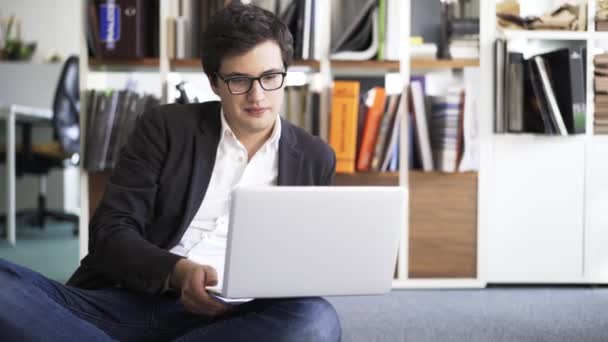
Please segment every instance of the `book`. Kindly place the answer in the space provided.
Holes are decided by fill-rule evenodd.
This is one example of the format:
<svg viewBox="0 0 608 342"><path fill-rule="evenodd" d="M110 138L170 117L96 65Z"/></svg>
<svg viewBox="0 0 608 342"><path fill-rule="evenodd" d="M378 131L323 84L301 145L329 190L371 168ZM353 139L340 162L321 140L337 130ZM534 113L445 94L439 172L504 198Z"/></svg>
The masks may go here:
<svg viewBox="0 0 608 342"><path fill-rule="evenodd" d="M96 4L93 2L87 2L87 46L88 52L90 57L98 57L101 53L101 49L102 49L99 30L98 14Z"/></svg>
<svg viewBox="0 0 608 342"><path fill-rule="evenodd" d="M377 12L378 18L377 32L378 38L377 37L378 42L377 51L377 60L381 61L385 59L385 53L386 45L385 47L386 29L386 9L387 3L386 5L387 0L378 0L378 8Z"/></svg>
<svg viewBox="0 0 608 342"><path fill-rule="evenodd" d="M428 172L433 170L434 168L427 121L425 105L425 94L423 90L421 82L417 81L412 81L410 87L410 97L411 105L415 127L415 133L418 150L423 170Z"/></svg>
<svg viewBox="0 0 608 342"><path fill-rule="evenodd" d="M510 132L522 132L524 129L523 111L524 85L524 75L523 54L519 53L509 53L507 68L506 79L504 105L505 111L507 114L507 130Z"/></svg>
<svg viewBox="0 0 608 342"><path fill-rule="evenodd" d="M386 97L385 89L382 87L374 87L368 94L369 98L366 102L370 103L369 108L365 116L365 122L361 139L361 145L359 154L357 157L357 163L356 165L357 171L369 171L370 169L377 137L378 131L384 110Z"/></svg>
<svg viewBox="0 0 608 342"><path fill-rule="evenodd" d="M105 157L105 169L113 169L116 163L120 146L118 146L120 132L123 128L126 111L127 97L128 91L125 90L115 91L116 97L116 103L114 121L112 124L110 133L107 151Z"/></svg>
<svg viewBox="0 0 608 342"><path fill-rule="evenodd" d="M497 133L505 133L505 122L504 95L504 86L505 82L504 80L506 51L507 51L505 40L497 39L495 43L495 98L494 96L495 104L494 131Z"/></svg>
<svg viewBox="0 0 608 342"><path fill-rule="evenodd" d="M458 170L458 165L461 157L462 139L462 126L463 104L464 99L463 94L463 89L459 86L455 85L449 87L446 95L431 97L432 102L430 122L430 138L434 165L436 170L444 172L454 172Z"/></svg>
<svg viewBox="0 0 608 342"><path fill-rule="evenodd" d="M556 132L560 135L568 135L568 132L564 122L561 110L558 105L555 93L550 79L548 74L547 69L544 58L541 56L537 56L533 58L533 59L537 66L542 86L543 91L547 99L549 107L549 111L551 119L557 129Z"/></svg>
<svg viewBox="0 0 608 342"><path fill-rule="evenodd" d="M478 89L480 82L480 68L466 68L463 70L464 86L464 94L465 94L462 119L462 131L463 141L462 154L458 168L459 172L479 170L481 142L480 139L479 114L479 94Z"/></svg>
<svg viewBox="0 0 608 342"><path fill-rule="evenodd" d="M103 58L125 58L132 59L145 58L147 49L146 43L148 42L146 28L146 12L144 0L115 0L111 1L97 0L97 8L99 23L99 30L101 45L100 56Z"/></svg>
<svg viewBox="0 0 608 342"><path fill-rule="evenodd" d="M406 85L399 96L398 103L394 117L392 121L387 142L386 144L385 151L380 168L381 171L389 171L391 162L392 160L397 158L396 153L398 153L400 131L401 129L401 120L407 114L408 98L407 100L408 88ZM408 145L413 149L413 142L408 141Z"/></svg>
<svg viewBox="0 0 608 342"><path fill-rule="evenodd" d="M584 133L585 129L586 105L586 95L584 79L585 69L584 64L582 47L575 47L571 48L565 48L542 54L549 78L561 116L568 133Z"/></svg>
<svg viewBox="0 0 608 342"><path fill-rule="evenodd" d="M359 102L359 96L360 86L358 82L354 81L334 81L332 96L332 108L330 120L330 130L329 143L336 153L336 172L341 173L355 173L355 166L357 134L357 118Z"/></svg>
<svg viewBox="0 0 608 342"><path fill-rule="evenodd" d="M526 60L526 72L529 76L529 80L530 88L524 91L528 94L528 103L530 112L526 113L525 122L526 131L548 134L554 134L556 131L556 126L552 122L551 116L549 112L549 108L548 101L543 91L538 69L535 62L532 60Z"/></svg>
<svg viewBox="0 0 608 342"><path fill-rule="evenodd" d="M378 131L372 161L370 167L371 170L376 171L381 171L382 162L390 139L390 130L396 114L400 100L400 94L393 94L387 96L385 111L382 117Z"/></svg>
<svg viewBox="0 0 608 342"><path fill-rule="evenodd" d="M119 160L121 151L135 127L140 116L152 107L160 103L159 99L149 95L140 96L131 90L111 90L107 91L87 91L86 95L89 103L84 114L87 115L87 131L84 149L84 168L90 171L103 171L113 169Z"/></svg>

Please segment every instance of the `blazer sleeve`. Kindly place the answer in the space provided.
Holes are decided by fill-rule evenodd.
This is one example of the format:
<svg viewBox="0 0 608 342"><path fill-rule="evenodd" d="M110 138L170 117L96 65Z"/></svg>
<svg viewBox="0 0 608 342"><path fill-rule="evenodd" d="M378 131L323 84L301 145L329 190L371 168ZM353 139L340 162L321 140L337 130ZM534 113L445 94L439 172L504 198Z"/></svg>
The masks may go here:
<svg viewBox="0 0 608 342"><path fill-rule="evenodd" d="M328 160L325 164L325 169L322 186L323 185L327 185L327 186L335 184L334 183L335 177L336 161L336 157L335 152L330 147L326 158Z"/></svg>
<svg viewBox="0 0 608 342"><path fill-rule="evenodd" d="M159 179L168 149L168 142L166 120L160 111L156 108L141 117L128 142L123 149L119 160L107 184L103 198L90 223L89 253L97 271L107 278L125 288L150 294L161 293L165 281L180 257L149 242L145 238L147 224L152 220Z"/></svg>

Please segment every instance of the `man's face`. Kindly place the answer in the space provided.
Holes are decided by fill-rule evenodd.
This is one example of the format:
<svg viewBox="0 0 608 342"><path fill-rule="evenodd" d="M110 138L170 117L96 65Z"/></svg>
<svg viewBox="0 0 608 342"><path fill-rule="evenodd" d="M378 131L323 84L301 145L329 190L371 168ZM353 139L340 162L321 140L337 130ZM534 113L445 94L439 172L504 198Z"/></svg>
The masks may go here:
<svg viewBox="0 0 608 342"><path fill-rule="evenodd" d="M247 93L237 95L232 94L228 87L228 83L222 80L236 76L242 76L257 77L285 71L283 65L281 51L277 43L270 41L259 44L249 51L242 55L225 58L221 63L215 85L212 85L213 91L220 97L224 113L230 127L238 137L269 133L272 129L284 98L284 89L282 85L279 89L270 91L263 89L258 81L253 81L251 88ZM238 85L243 83L241 79L231 84L233 92L237 88L232 85ZM271 75L264 82L265 86L270 84L273 76ZM281 79L281 74L275 76Z"/></svg>

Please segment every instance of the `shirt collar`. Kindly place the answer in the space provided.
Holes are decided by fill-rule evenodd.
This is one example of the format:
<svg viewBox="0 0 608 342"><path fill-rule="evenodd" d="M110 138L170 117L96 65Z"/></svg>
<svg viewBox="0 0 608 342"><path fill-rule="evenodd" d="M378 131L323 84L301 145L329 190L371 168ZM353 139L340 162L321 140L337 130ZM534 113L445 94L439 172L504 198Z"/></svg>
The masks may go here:
<svg viewBox="0 0 608 342"><path fill-rule="evenodd" d="M276 115L275 123L273 127L273 130L270 137L267 141L263 146L262 149L271 147L278 150L278 146L281 134L281 124L280 115ZM229 125L226 119L222 108L221 111L221 130L220 145L225 137L229 136L236 140L236 137Z"/></svg>

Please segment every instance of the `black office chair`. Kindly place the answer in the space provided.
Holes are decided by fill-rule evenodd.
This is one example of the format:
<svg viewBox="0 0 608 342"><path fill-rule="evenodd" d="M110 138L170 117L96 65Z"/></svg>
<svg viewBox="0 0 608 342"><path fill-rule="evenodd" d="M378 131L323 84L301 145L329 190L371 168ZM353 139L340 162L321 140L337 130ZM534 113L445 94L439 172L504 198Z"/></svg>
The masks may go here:
<svg viewBox="0 0 608 342"><path fill-rule="evenodd" d="M60 211L48 209L46 203L46 184L49 171L54 168L63 168L65 163L77 164L79 160L80 138L79 113L80 106L79 97L79 65L77 56L71 56L64 63L56 89L53 105L53 115L52 120L54 141L42 144L32 144L32 123L22 123L22 144L17 146L16 161L16 173L17 177L27 174L40 175L40 192L38 198L38 205L37 209L17 211L17 222L26 222L44 229L47 218L74 223L74 234L78 234L78 216ZM2 221L6 222L6 215L2 215Z"/></svg>

